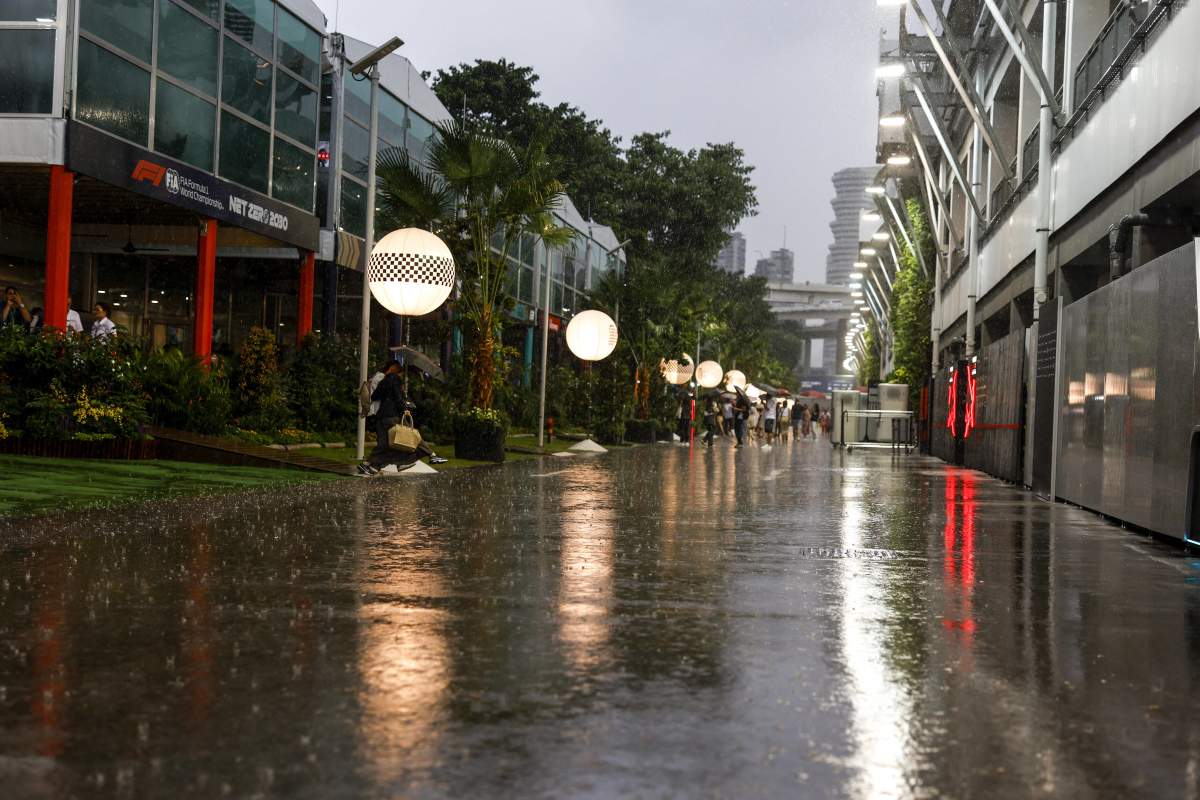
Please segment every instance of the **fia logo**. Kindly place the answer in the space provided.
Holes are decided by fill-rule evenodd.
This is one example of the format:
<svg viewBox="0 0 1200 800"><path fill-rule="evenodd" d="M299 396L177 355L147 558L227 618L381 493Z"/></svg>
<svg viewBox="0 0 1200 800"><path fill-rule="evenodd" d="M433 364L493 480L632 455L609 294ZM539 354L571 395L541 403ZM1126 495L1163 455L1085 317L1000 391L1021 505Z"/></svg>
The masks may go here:
<svg viewBox="0 0 1200 800"><path fill-rule="evenodd" d="M180 177L178 172L173 169L168 169L165 174L165 181L167 190L174 194L178 194L180 187Z"/></svg>

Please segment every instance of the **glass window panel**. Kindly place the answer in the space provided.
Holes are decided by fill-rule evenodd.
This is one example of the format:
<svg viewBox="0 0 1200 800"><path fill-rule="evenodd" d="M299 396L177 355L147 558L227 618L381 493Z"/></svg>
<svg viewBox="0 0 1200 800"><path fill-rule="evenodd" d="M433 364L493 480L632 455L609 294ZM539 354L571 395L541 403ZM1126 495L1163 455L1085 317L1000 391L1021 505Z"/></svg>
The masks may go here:
<svg viewBox="0 0 1200 800"><path fill-rule="evenodd" d="M317 93L280 71L276 76L276 101L275 124L276 130L306 145L314 146L316 141L317 109Z"/></svg>
<svg viewBox="0 0 1200 800"><path fill-rule="evenodd" d="M412 113L410 116L411 125L410 130L410 134L423 144L436 132L433 124L416 113Z"/></svg>
<svg viewBox="0 0 1200 800"><path fill-rule="evenodd" d="M530 234L524 234L521 247L521 260L525 266L532 267L534 264L535 251L536 243L536 237Z"/></svg>
<svg viewBox="0 0 1200 800"><path fill-rule="evenodd" d="M319 141L327 142L331 139L332 117L332 76L329 72L322 75L320 94L319 113L319 128L318 133Z"/></svg>
<svg viewBox="0 0 1200 800"><path fill-rule="evenodd" d="M505 291L510 296L516 298L519 291L519 282L520 272L519 268L513 266L510 261L507 266L505 285L506 285Z"/></svg>
<svg viewBox="0 0 1200 800"><path fill-rule="evenodd" d="M561 282L563 278L563 268L564 254L558 250L553 250L551 257L551 279Z"/></svg>
<svg viewBox="0 0 1200 800"><path fill-rule="evenodd" d="M343 170L364 180L366 176L369 145L369 135L366 129L346 118L343 125Z"/></svg>
<svg viewBox="0 0 1200 800"><path fill-rule="evenodd" d="M577 267L574 257L569 252L564 259L563 273L561 279L567 287L574 287L575 272Z"/></svg>
<svg viewBox="0 0 1200 800"><path fill-rule="evenodd" d="M577 268L575 286L578 289L587 289L588 271L586 266L581 262L577 262Z"/></svg>
<svg viewBox="0 0 1200 800"><path fill-rule="evenodd" d="M168 74L216 98L218 50L218 31L182 9L169 0L160 0L158 68Z"/></svg>
<svg viewBox="0 0 1200 800"><path fill-rule="evenodd" d="M526 268L521 270L521 278L519 299L528 303L532 303L534 296L534 274L532 269Z"/></svg>
<svg viewBox="0 0 1200 800"><path fill-rule="evenodd" d="M345 80L345 112L362 122L369 123L370 115L370 84L369 80L359 78L347 72Z"/></svg>
<svg viewBox="0 0 1200 800"><path fill-rule="evenodd" d="M379 96L379 116L378 123L380 136L388 140L390 145L402 148L406 148L405 125L406 108L400 101L387 92L381 89Z"/></svg>
<svg viewBox="0 0 1200 800"><path fill-rule="evenodd" d="M219 18L219 12L220 4L219 0L185 0L189 5L216 23Z"/></svg>
<svg viewBox="0 0 1200 800"><path fill-rule="evenodd" d="M80 39L78 53L76 119L143 146L147 145L149 121L150 73L88 41Z"/></svg>
<svg viewBox="0 0 1200 800"><path fill-rule="evenodd" d="M223 177L266 195L268 185L270 133L224 110L221 115L219 174Z"/></svg>
<svg viewBox="0 0 1200 800"><path fill-rule="evenodd" d="M300 149L276 137L274 148L273 183L272 196L282 201L296 206L306 211L312 211L315 177L315 156Z"/></svg>
<svg viewBox="0 0 1200 800"><path fill-rule="evenodd" d="M283 8L280 8L278 14L278 34L279 40L278 57L280 64L313 84L318 83L320 58L320 36L313 30Z"/></svg>
<svg viewBox="0 0 1200 800"><path fill-rule="evenodd" d="M31 21L53 22L57 17L57 0L0 0L0 22L21 21Z"/></svg>
<svg viewBox="0 0 1200 800"><path fill-rule="evenodd" d="M556 309L553 313L568 315L574 310L575 292L570 289L565 289L563 299L561 306Z"/></svg>
<svg viewBox="0 0 1200 800"><path fill-rule="evenodd" d="M82 0L80 11L80 24L83 30L96 35L132 55L148 63L151 59L153 19L153 0Z"/></svg>
<svg viewBox="0 0 1200 800"><path fill-rule="evenodd" d="M214 138L216 119L215 105L161 79L157 81L154 146L156 151L211 172L213 168Z"/></svg>
<svg viewBox="0 0 1200 800"><path fill-rule="evenodd" d="M269 0L226 0L225 21L225 28L265 53L272 53L274 22L274 3Z"/></svg>
<svg viewBox="0 0 1200 800"><path fill-rule="evenodd" d="M270 111L272 68L269 62L227 37L223 55L222 98L224 103L265 124L270 124Z"/></svg>
<svg viewBox="0 0 1200 800"><path fill-rule="evenodd" d="M0 30L0 113L7 114L35 113L48 114L52 112L55 30Z"/></svg>
<svg viewBox="0 0 1200 800"><path fill-rule="evenodd" d="M366 190L364 186L349 180L342 180L342 196L340 226L343 230L361 237L365 237L366 197Z"/></svg>
<svg viewBox="0 0 1200 800"><path fill-rule="evenodd" d="M563 300L563 287L560 283L551 282L551 305L549 312L553 315L558 316L562 314Z"/></svg>

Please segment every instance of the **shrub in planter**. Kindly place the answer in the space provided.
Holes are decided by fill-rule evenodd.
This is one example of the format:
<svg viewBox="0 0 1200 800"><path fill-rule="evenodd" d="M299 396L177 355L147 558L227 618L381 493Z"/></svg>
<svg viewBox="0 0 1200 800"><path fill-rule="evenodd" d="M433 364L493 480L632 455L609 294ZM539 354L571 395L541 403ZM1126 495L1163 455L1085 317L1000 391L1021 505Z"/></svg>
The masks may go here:
<svg viewBox="0 0 1200 800"><path fill-rule="evenodd" d="M604 422L597 426L596 431L596 436L599 443L603 445L620 445L624 443L624 437L626 430L625 424L621 422Z"/></svg>
<svg viewBox="0 0 1200 800"><path fill-rule="evenodd" d="M658 429L658 425L656 421L652 420L645 420L633 419L625 422L624 429L625 439L630 442L646 444L651 444L655 442Z"/></svg>
<svg viewBox="0 0 1200 800"><path fill-rule="evenodd" d="M454 418L455 456L460 459L497 462L505 462L504 443L507 431L507 425L502 414L496 410L485 411L478 409L471 410Z"/></svg>

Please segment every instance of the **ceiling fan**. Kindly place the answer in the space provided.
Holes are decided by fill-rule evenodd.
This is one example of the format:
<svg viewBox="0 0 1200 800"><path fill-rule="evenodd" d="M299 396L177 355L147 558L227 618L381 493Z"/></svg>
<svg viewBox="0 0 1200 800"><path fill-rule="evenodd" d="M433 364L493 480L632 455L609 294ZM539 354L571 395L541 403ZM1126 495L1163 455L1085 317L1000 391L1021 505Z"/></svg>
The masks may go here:
<svg viewBox="0 0 1200 800"><path fill-rule="evenodd" d="M121 249L124 253L129 254L156 252L169 252L169 249L163 248L139 248L134 245L132 241L131 227L131 223L127 223L128 230L127 243Z"/></svg>

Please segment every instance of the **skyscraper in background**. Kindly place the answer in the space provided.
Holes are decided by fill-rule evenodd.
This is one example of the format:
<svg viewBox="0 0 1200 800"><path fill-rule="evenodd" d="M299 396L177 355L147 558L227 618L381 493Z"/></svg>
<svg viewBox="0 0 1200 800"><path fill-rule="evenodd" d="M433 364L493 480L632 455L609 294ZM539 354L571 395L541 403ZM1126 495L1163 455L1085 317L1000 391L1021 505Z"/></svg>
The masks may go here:
<svg viewBox="0 0 1200 800"><path fill-rule="evenodd" d="M771 252L770 258L758 260L754 274L758 276L765 276L769 283L793 283L794 277L794 253L786 248L782 248Z"/></svg>
<svg viewBox="0 0 1200 800"><path fill-rule="evenodd" d="M832 202L835 218L830 226L834 235L834 243L829 246L830 253L827 257L826 283L834 286L849 283L848 274L853 271L853 263L859 260L859 239L862 212L875 210L875 202L865 191L874 181L881 167L877 165L844 169L834 174L833 181L836 194Z"/></svg>
<svg viewBox="0 0 1200 800"><path fill-rule="evenodd" d="M719 253L717 259L717 266L722 270L729 273L745 272L746 256L746 240L741 232L730 232L730 241Z"/></svg>
<svg viewBox="0 0 1200 800"><path fill-rule="evenodd" d="M849 282L849 274L854 271L853 264L859 260L859 242L861 218L864 211L875 210L875 203L865 190L875 181L881 166L870 166L844 169L832 175L836 195L832 201L835 217L830 226L834 235L834 242L829 247L830 252L827 257L826 284L843 285ZM837 354L837 340L825 339L824 343L823 364L836 366Z"/></svg>

